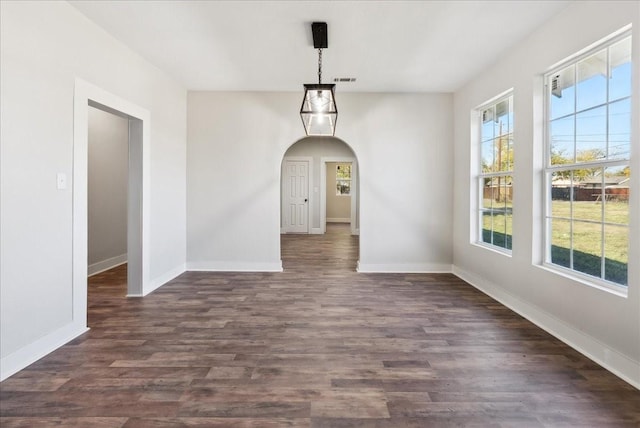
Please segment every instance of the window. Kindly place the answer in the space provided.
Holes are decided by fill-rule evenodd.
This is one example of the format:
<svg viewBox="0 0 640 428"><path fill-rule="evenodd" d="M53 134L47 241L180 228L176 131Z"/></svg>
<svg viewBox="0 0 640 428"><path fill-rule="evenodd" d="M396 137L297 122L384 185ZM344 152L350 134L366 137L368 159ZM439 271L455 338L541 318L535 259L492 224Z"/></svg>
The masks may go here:
<svg viewBox="0 0 640 428"><path fill-rule="evenodd" d="M512 247L513 173L513 96L509 94L491 103L479 108L480 126L480 147L478 185L479 192L477 216L479 235L477 239L479 243L489 245L510 252Z"/></svg>
<svg viewBox="0 0 640 428"><path fill-rule="evenodd" d="M336 167L336 195L350 195L351 185L351 164L337 164Z"/></svg>
<svg viewBox="0 0 640 428"><path fill-rule="evenodd" d="M595 48L546 75L546 115L547 133L545 177L546 198L545 263L570 270L577 276L587 275L586 279L609 285L626 286L629 238L629 165L631 134L631 38L628 32Z"/></svg>

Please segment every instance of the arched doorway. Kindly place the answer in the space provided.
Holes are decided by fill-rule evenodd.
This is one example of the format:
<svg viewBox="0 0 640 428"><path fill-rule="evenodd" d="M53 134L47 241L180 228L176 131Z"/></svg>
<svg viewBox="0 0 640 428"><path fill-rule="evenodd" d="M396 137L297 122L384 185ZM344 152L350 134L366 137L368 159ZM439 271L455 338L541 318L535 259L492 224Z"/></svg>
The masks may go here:
<svg viewBox="0 0 640 428"><path fill-rule="evenodd" d="M281 233L324 234L327 222L349 223L352 234L359 235L359 188L357 155L345 142L336 137L305 137L293 144L284 154L281 166Z"/></svg>
<svg viewBox="0 0 640 428"><path fill-rule="evenodd" d="M306 137L296 142L284 153L281 165L281 220L281 258L285 270L302 271L308 272L322 270L356 271L359 259L359 185L358 162L355 152L344 141L334 137ZM331 204L337 200L347 211L341 214Z"/></svg>

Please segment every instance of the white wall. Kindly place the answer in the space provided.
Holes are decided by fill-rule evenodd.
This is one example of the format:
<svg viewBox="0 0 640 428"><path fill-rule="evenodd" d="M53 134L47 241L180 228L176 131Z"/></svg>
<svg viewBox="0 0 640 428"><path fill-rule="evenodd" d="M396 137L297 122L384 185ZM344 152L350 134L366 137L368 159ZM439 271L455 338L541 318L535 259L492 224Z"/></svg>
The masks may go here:
<svg viewBox="0 0 640 428"><path fill-rule="evenodd" d="M2 378L81 332L72 321L72 234L73 108L75 78L80 78L150 111L151 117L151 230L150 277L160 282L184 269L186 248L185 174L186 160L186 91L179 84L111 37L65 2L4 2L0 3L0 24L1 162L1 219L0 354L2 358ZM56 190L56 175L59 171L66 174L68 182L65 190Z"/></svg>
<svg viewBox="0 0 640 428"><path fill-rule="evenodd" d="M126 261L127 245L127 208L129 123L127 119L89 106L88 151L88 255L89 275Z"/></svg>
<svg viewBox="0 0 640 428"><path fill-rule="evenodd" d="M634 78L640 76L640 7L638 2L577 2L572 4L478 77L455 93L455 132L454 247L454 272L476 285L634 384L640 386L640 264L640 239L631 239L628 294L626 298L589 286L539 267L541 259L541 206L543 140L541 115L542 107L542 75L553 65L628 24L633 22ZM515 116L515 144L513 254L509 257L471 244L470 225L474 211L470 190L474 187L472 150L470 143L470 112L477 106L509 88L514 88ZM640 135L638 121L639 79L634 80L634 127L632 145L632 181L630 236L640 236L640 214L638 194L640 187Z"/></svg>
<svg viewBox="0 0 640 428"><path fill-rule="evenodd" d="M358 159L360 186L360 271L450 271L452 258L452 170L452 96L447 94L367 94L341 93L339 87L336 95L340 113L336 136L350 145ZM301 93L227 92L189 92L188 103L188 173L187 177L188 235L187 261L189 269L219 269L280 270L280 178L282 158L287 148L304 135L298 112Z"/></svg>

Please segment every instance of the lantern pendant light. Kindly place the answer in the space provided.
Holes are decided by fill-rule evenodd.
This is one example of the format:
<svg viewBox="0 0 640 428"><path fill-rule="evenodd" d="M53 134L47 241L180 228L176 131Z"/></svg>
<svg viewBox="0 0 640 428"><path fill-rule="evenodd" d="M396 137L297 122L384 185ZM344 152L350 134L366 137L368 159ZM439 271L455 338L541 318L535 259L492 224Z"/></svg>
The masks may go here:
<svg viewBox="0 0 640 428"><path fill-rule="evenodd" d="M322 84L322 49L328 47L327 32L327 24L323 22L314 22L312 25L312 31L314 43L314 48L318 49L318 84L304 84L304 96L300 112L306 135L311 136L331 136L335 135L335 129L337 118L337 110L335 100L335 84Z"/></svg>

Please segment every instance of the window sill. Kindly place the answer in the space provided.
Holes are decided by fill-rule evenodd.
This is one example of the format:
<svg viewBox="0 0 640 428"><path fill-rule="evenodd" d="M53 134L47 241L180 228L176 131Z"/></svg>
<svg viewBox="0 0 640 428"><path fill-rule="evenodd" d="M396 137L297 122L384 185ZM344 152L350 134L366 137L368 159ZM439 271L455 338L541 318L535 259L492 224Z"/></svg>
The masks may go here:
<svg viewBox="0 0 640 428"><path fill-rule="evenodd" d="M544 263L541 265L533 265L539 268L565 278L579 283L626 299L628 296L628 286L618 285L594 278L566 268L549 263Z"/></svg>
<svg viewBox="0 0 640 428"><path fill-rule="evenodd" d="M512 256L512 250L504 249L503 248L480 242L471 242L472 245L483 249L488 250L497 254L511 258Z"/></svg>

